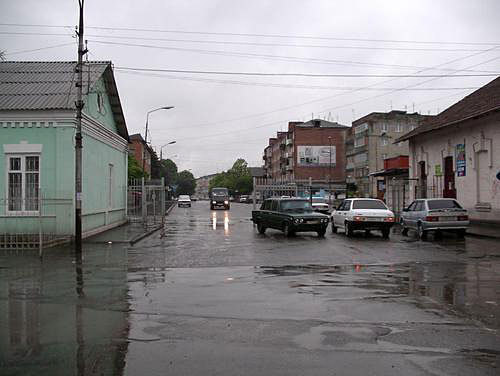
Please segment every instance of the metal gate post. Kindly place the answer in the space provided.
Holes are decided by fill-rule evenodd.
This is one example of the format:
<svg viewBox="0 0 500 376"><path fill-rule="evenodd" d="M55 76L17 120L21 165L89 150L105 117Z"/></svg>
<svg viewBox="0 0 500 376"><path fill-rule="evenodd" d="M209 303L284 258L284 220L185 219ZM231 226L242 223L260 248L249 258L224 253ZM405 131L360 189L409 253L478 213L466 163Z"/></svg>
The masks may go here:
<svg viewBox="0 0 500 376"><path fill-rule="evenodd" d="M256 178L254 175L253 180L253 197L252 202L253 206L253 210L256 210Z"/></svg>
<svg viewBox="0 0 500 376"><path fill-rule="evenodd" d="M141 180L141 205L142 209L143 225L146 226L147 222L147 208L146 193L144 177L142 177Z"/></svg>

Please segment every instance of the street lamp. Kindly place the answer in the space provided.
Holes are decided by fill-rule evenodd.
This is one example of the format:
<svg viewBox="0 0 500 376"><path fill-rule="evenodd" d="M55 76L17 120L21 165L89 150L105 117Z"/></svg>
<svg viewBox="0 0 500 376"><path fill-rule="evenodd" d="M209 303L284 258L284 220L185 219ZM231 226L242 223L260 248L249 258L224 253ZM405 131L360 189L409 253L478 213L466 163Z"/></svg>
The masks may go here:
<svg viewBox="0 0 500 376"><path fill-rule="evenodd" d="M173 144L177 143L176 142L175 139L174 141L168 142L168 143L161 146L160 149L160 164L162 161L162 149L166 146Z"/></svg>
<svg viewBox="0 0 500 376"><path fill-rule="evenodd" d="M142 168L144 174L145 166L146 149L145 147L147 144L148 125L149 115L150 113L161 110L166 110L174 108L174 106L164 106L148 111L147 114L146 124L145 131L145 136L144 140L145 144L143 148L143 153Z"/></svg>

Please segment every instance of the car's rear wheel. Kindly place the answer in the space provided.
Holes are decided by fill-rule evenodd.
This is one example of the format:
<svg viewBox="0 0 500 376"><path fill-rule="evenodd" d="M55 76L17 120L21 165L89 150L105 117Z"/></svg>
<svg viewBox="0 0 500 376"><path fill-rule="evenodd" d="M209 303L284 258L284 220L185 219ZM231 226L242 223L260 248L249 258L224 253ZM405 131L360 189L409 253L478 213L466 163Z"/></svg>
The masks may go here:
<svg viewBox="0 0 500 376"><path fill-rule="evenodd" d="M352 237L354 235L354 231L351 224L347 221L345 223L345 232L347 237Z"/></svg>
<svg viewBox="0 0 500 376"><path fill-rule="evenodd" d="M461 239L463 239L465 237L466 233L466 229L461 229L457 230L457 237Z"/></svg>
<svg viewBox="0 0 500 376"><path fill-rule="evenodd" d="M385 239L389 239L390 235L390 229L382 229L382 237Z"/></svg>
<svg viewBox="0 0 500 376"><path fill-rule="evenodd" d="M257 229L260 234L264 234L266 230L266 228L260 221L257 225Z"/></svg>
<svg viewBox="0 0 500 376"><path fill-rule="evenodd" d="M418 238L422 240L426 240L427 238L427 231L423 229L423 227L421 223L419 223L418 226L417 230Z"/></svg>
<svg viewBox="0 0 500 376"><path fill-rule="evenodd" d="M320 237L324 237L326 233L326 228L322 228L322 229L317 231L318 236Z"/></svg>

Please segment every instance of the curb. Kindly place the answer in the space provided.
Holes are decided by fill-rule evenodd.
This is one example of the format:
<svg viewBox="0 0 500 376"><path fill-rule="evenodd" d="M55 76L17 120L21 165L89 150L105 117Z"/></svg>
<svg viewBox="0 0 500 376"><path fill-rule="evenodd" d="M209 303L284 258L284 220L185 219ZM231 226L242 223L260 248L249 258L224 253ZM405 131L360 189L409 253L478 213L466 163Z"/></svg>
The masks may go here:
<svg viewBox="0 0 500 376"><path fill-rule="evenodd" d="M155 232L162 228L162 225L157 225L157 226L150 230L144 233L138 235L129 241L129 245L133 245L139 241L151 235Z"/></svg>
<svg viewBox="0 0 500 376"><path fill-rule="evenodd" d="M477 232L471 232L467 231L466 234L466 236L470 236L480 238L496 239L500 239L500 236L497 236L486 234L481 233Z"/></svg>

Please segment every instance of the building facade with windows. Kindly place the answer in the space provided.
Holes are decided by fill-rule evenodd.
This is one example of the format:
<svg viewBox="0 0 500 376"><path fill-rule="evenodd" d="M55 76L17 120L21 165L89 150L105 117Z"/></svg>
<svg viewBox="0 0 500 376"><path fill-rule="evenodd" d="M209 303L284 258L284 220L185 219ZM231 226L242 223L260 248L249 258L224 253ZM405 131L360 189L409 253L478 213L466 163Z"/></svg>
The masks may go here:
<svg viewBox="0 0 500 376"><path fill-rule="evenodd" d="M10 235L21 235L27 238L31 234L42 234L48 238L69 238L74 234L75 174L75 154L74 141L76 125L76 111L75 62L0 62L0 175L0 243L8 244ZM91 62L84 65L84 104L82 123L83 142L82 203L82 226L85 237L126 222L126 207L128 134L112 69L110 62Z"/></svg>
<svg viewBox="0 0 500 376"><path fill-rule="evenodd" d="M277 132L276 138L270 138L268 146L263 150L264 168L267 179L272 182L283 183L298 183L302 184L311 180L316 188L325 190L331 188L337 192L345 192L345 177L346 171L345 154L346 134L350 127L320 119L314 119L307 122L289 122L287 132Z"/></svg>
<svg viewBox="0 0 500 376"><path fill-rule="evenodd" d="M385 178L377 177L376 173L384 169L384 160L408 154L408 143L404 142L396 144L393 142L400 136L418 127L421 122L430 117L416 113L407 113L403 111L394 110L386 113L374 112L354 121L347 142L347 174L350 180L356 187L356 194L361 197L371 197L384 199L385 193Z"/></svg>
<svg viewBox="0 0 500 376"><path fill-rule="evenodd" d="M500 76L451 106L414 130L400 137L397 141L409 143L409 174L411 179L410 190L410 198L455 198L467 209L472 220L500 224Z"/></svg>

